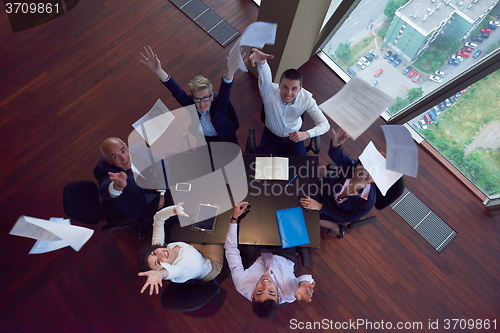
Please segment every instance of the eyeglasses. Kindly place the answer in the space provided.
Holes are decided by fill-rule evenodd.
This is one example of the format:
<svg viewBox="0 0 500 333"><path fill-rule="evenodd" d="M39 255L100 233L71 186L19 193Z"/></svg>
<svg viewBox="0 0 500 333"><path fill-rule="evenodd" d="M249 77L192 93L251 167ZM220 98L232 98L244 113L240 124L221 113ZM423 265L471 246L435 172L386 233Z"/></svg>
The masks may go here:
<svg viewBox="0 0 500 333"><path fill-rule="evenodd" d="M196 103L198 103L202 101L204 102L208 102L212 96L212 94L209 95L201 98L193 98L193 101Z"/></svg>

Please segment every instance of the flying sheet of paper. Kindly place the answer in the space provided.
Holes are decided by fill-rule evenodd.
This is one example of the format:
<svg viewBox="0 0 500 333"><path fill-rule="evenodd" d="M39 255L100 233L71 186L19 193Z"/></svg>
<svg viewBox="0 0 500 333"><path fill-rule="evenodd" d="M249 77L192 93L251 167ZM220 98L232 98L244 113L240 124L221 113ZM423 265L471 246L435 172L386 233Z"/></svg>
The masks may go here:
<svg viewBox="0 0 500 333"><path fill-rule="evenodd" d="M375 183L383 195L385 196L388 190L403 174L386 169L386 161L385 159L376 148L371 140L370 142L365 148L363 152L359 157L359 159L365 168L369 173L372 177Z"/></svg>
<svg viewBox="0 0 500 333"><path fill-rule="evenodd" d="M147 113L132 125L150 146L155 142L168 127L175 117L174 116L159 98L157 101L148 113Z"/></svg>
<svg viewBox="0 0 500 333"><path fill-rule="evenodd" d="M75 251L79 251L92 235L94 231L91 229L77 226L61 224L61 223L25 216L21 216L17 221L9 233L13 235L31 238L44 241L58 241L63 240L67 242Z"/></svg>
<svg viewBox="0 0 500 333"><path fill-rule="evenodd" d="M54 251L70 245L65 240L61 240L47 241L37 240L35 244L30 251L29 254L38 254L45 253ZM49 220L50 221L67 225L71 224L69 219L51 217Z"/></svg>
<svg viewBox="0 0 500 333"><path fill-rule="evenodd" d="M418 149L410 133L407 128L401 125L383 125L381 127L384 133L386 144L387 155L386 166L387 169L404 174L409 176L416 177L418 170Z"/></svg>
<svg viewBox="0 0 500 333"><path fill-rule="evenodd" d="M247 73L247 69L241 56L240 48L244 45L252 47L261 48L266 44L274 44L276 35L277 25L276 23L256 22L246 28L245 30L231 49L229 53L229 63L230 71L234 73L236 72L238 68Z"/></svg>
<svg viewBox="0 0 500 333"><path fill-rule="evenodd" d="M343 129L346 131L353 140L357 139L383 112L387 108L395 103L395 99L382 92L361 79L353 77L338 93L320 105L320 109Z"/></svg>

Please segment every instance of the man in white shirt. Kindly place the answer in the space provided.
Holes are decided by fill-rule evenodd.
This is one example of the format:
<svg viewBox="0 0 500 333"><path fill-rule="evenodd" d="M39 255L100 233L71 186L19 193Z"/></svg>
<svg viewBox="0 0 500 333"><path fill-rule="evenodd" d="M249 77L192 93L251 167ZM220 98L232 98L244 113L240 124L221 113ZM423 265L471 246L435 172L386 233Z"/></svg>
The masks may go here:
<svg viewBox="0 0 500 333"><path fill-rule="evenodd" d="M234 208L225 244L226 257L231 273L234 284L238 292L252 302L252 309L257 316L263 318L269 318L274 316L280 304L294 302L296 299L311 302L315 283L311 275L303 275L299 277L295 277L294 270L294 262L279 255L264 252L248 269L244 269L240 252L238 248L237 233L238 222L239 218L248 206L248 202L242 202Z"/></svg>
<svg viewBox="0 0 500 333"><path fill-rule="evenodd" d="M277 155L306 155L304 140L321 135L328 131L330 127L327 119L319 108L311 93L302 88L302 76L297 69L288 69L282 73L279 84L273 83L271 71L266 59L273 59L274 55L266 54L255 48L249 58L253 66L257 64L259 76L258 80L260 93L263 100L265 115L265 126L258 149L258 153ZM308 113L315 123L315 127L305 131L301 131L302 121L301 117L304 112Z"/></svg>

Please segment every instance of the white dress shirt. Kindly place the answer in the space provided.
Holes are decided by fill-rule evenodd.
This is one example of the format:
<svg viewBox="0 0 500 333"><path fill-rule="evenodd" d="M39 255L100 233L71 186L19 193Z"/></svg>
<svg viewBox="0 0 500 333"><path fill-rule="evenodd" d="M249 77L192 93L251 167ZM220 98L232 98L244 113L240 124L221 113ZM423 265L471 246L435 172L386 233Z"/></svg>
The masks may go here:
<svg viewBox="0 0 500 333"><path fill-rule="evenodd" d="M330 128L327 118L319 108L311 93L302 88L293 101L287 104L282 101L278 84L272 82L272 77L271 70L267 62L262 65L258 65L258 80L260 93L264 104L266 119L266 127L275 135L279 137L288 137L290 133L300 130L302 123L301 115L306 111L311 116L316 126L307 131L311 137L319 136L327 132Z"/></svg>
<svg viewBox="0 0 500 333"><path fill-rule="evenodd" d="M231 223L226 238L225 246L226 256L236 290L250 301L257 283L266 270L262 261L262 257L258 257L254 264L246 270L244 270L238 246L237 235L237 223ZM280 299L280 304L285 302L290 303L296 300L294 295L299 286L300 282L305 281L312 283L314 281L311 275L303 275L297 278L294 274L294 263L291 261L279 255L273 255L273 260L271 276L276 285Z"/></svg>
<svg viewBox="0 0 500 333"><path fill-rule="evenodd" d="M203 279L212 269L212 264L210 260L203 257L199 251L189 244L182 242L174 242L166 245L166 248L172 249L177 246L181 248L176 259L173 264L161 263L161 266L168 271L169 275L166 279L176 283L182 283L192 279ZM163 244L165 240L164 225L165 220L174 215L174 204L157 212L154 217L153 228L152 244Z"/></svg>

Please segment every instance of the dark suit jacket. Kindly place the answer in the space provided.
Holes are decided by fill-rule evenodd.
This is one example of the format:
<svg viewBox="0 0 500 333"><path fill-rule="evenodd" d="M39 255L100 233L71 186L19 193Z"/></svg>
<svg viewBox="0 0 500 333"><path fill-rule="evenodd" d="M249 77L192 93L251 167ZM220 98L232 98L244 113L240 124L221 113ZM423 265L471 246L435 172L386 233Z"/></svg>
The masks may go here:
<svg viewBox="0 0 500 333"><path fill-rule="evenodd" d="M100 194L103 200L112 200L115 204L119 211L123 213L134 221L140 220L143 221L147 221L152 220L158 206L160 198L158 194L147 193L135 183L134 176L127 172L127 185L120 196L112 198L109 193L109 185L112 181L109 179L108 172L112 172L117 173L124 170L111 165L101 158L94 169L93 173L98 182Z"/></svg>
<svg viewBox="0 0 500 333"><path fill-rule="evenodd" d="M346 179L352 177L352 173L357 163L357 161L349 157L343 153L343 148L332 148L330 144L329 157L341 168L340 172L327 174L323 179L322 194L320 202L324 205L320 211L320 218L334 222L353 222L357 221L367 214L374 206L376 199L376 188L375 184L371 184L368 201L358 196L362 191L361 189L357 196L351 196L346 200L340 204L337 203L333 195L341 189Z"/></svg>
<svg viewBox="0 0 500 333"><path fill-rule="evenodd" d="M221 141L238 144L236 133L237 127L228 117L228 105L230 102L230 90L233 82L227 83L222 79L221 87L218 94L214 94L214 98L210 110L210 115L211 121L220 138ZM168 81L162 82L171 92L174 98L178 101L181 106L186 106L194 104L192 97L185 92L174 80L171 76ZM198 115L200 117L199 112Z"/></svg>

